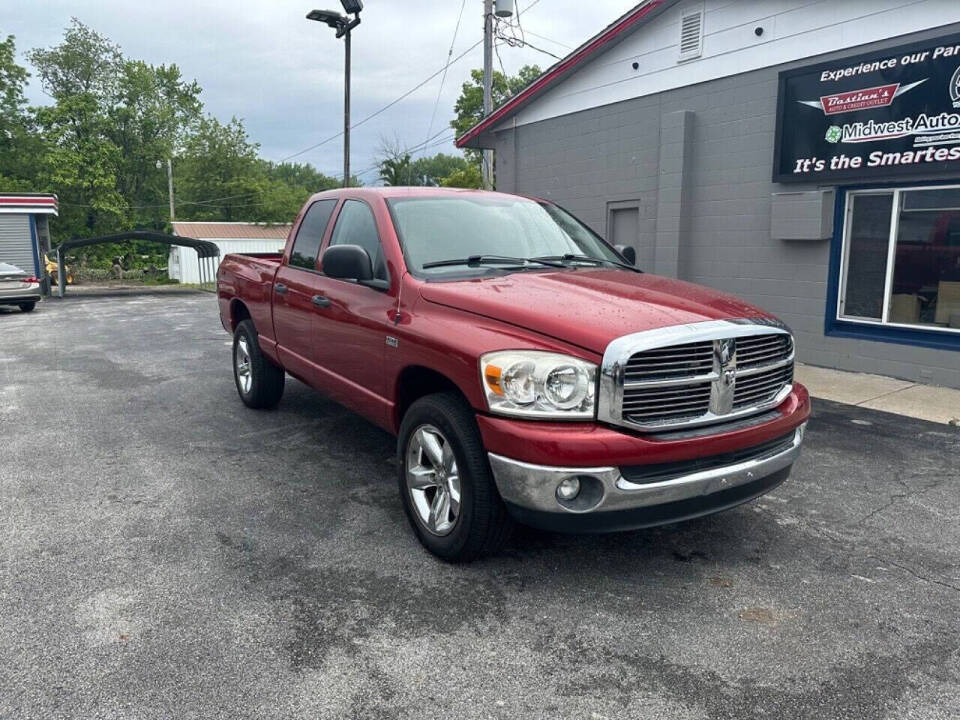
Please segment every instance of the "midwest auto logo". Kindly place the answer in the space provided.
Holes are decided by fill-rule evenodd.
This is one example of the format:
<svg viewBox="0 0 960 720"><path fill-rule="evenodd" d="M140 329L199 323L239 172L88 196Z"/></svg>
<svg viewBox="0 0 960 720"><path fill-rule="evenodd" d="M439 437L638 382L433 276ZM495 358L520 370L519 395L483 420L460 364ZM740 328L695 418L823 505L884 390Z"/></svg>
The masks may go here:
<svg viewBox="0 0 960 720"><path fill-rule="evenodd" d="M952 144L960 141L960 113L943 112L938 114L921 114L893 121L879 122L872 120L830 126L826 131L825 140L830 143L859 143L897 139L909 136L916 136L915 145L926 145L933 135L950 134L937 138L937 144Z"/></svg>
<svg viewBox="0 0 960 720"><path fill-rule="evenodd" d="M898 83L884 85L821 96L819 100L797 100L800 104L819 109L827 116L868 109L890 106L897 97L901 96L925 82L926 78L907 85L902 85Z"/></svg>

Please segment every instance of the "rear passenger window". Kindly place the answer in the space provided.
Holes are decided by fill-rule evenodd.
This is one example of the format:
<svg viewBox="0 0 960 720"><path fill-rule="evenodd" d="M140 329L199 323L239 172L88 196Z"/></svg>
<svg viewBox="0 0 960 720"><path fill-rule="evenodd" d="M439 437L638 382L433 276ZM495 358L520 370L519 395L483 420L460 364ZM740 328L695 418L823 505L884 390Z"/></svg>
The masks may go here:
<svg viewBox="0 0 960 720"><path fill-rule="evenodd" d="M337 200L320 200L311 205L303 219L297 233L293 246L289 262L290 266L316 271L317 257L326 228L336 204Z"/></svg>
<svg viewBox="0 0 960 720"><path fill-rule="evenodd" d="M357 245L365 249L371 258L375 279L387 280L386 265L373 214L370 208L364 202L349 200L344 203L337 220L331 240L330 245L348 244Z"/></svg>

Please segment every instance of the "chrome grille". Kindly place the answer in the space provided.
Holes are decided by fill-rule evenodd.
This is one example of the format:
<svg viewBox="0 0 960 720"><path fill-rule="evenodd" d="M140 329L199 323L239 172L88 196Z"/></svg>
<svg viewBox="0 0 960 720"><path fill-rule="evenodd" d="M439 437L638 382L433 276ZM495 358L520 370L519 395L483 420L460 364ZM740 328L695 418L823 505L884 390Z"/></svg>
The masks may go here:
<svg viewBox="0 0 960 720"><path fill-rule="evenodd" d="M641 333L614 341L605 353L598 415L599 419L646 430L663 430L692 425L721 422L770 409L784 399L792 386L794 351L792 337L786 329L771 322L710 321L693 325Z"/></svg>
<svg viewBox="0 0 960 720"><path fill-rule="evenodd" d="M649 350L635 355L629 359L625 368L625 379L630 380L649 380L672 377L679 377L709 373L712 369L713 357L713 342L698 342Z"/></svg>
<svg viewBox="0 0 960 720"><path fill-rule="evenodd" d="M793 366L791 365L764 370L756 374L738 379L734 392L733 408L737 409L768 402L777 396L784 385L792 383L793 375Z"/></svg>

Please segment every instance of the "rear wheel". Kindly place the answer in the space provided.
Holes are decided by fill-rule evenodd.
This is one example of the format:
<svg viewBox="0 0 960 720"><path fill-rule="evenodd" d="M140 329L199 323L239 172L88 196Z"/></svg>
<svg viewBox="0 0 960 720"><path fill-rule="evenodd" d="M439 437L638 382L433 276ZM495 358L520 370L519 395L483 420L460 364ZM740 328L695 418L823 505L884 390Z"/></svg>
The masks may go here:
<svg viewBox="0 0 960 720"><path fill-rule="evenodd" d="M32 312L36 306L36 302L26 302L24 303L20 303L19 306L22 312Z"/></svg>
<svg viewBox="0 0 960 720"><path fill-rule="evenodd" d="M249 407L257 409L272 408L279 402L283 394L285 382L285 372L274 364L263 354L258 341L258 336L252 321L248 319L239 323L234 334L233 353L234 378L240 399Z"/></svg>
<svg viewBox="0 0 960 720"><path fill-rule="evenodd" d="M404 416L398 439L399 490L406 514L420 542L431 552L442 559L454 562L464 562L497 552L509 536L513 523L497 490L472 409L458 394L443 393L424 397L414 403Z"/></svg>

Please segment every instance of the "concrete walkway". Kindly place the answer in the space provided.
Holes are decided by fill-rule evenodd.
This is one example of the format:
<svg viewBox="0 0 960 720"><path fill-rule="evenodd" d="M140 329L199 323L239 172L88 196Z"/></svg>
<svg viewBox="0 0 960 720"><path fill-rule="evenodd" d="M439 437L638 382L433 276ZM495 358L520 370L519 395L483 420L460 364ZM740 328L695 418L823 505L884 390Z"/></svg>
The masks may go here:
<svg viewBox="0 0 960 720"><path fill-rule="evenodd" d="M795 372L797 380L806 386L814 398L819 398L912 417L925 420L960 426L960 390L924 385L888 377L861 373L855 373L798 364Z"/></svg>

